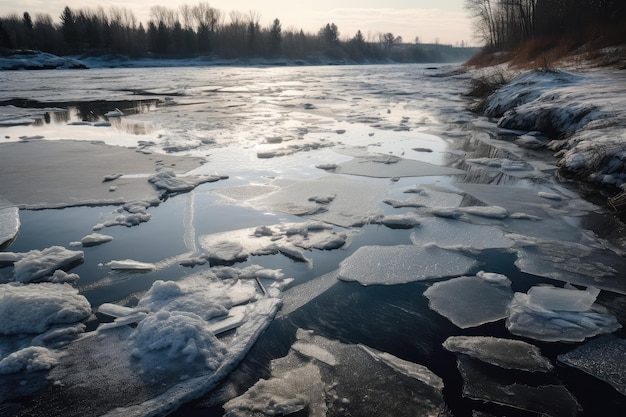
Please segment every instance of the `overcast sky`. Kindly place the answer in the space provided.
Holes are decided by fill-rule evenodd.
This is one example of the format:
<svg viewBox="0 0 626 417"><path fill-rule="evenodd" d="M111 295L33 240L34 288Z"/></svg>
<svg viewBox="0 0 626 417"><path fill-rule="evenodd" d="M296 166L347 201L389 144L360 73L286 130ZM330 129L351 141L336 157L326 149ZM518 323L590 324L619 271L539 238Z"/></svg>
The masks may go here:
<svg viewBox="0 0 626 417"><path fill-rule="evenodd" d="M454 44L463 41L472 43L471 26L467 14L463 9L464 0L319 0L310 1L289 0L213 0L207 2L213 7L221 11L226 17L227 23L229 14L233 9L247 14L251 10L260 15L261 26L268 26L275 18L279 18L284 29L303 29L307 32L314 32L327 23L333 22L338 26L341 39L351 37L360 29L366 38L370 35L376 39L378 34L390 32L397 36L402 36L405 42L413 42L417 35L421 42L435 42ZM107 9L111 6L122 6L133 11L136 17L145 24L149 19L150 6L161 5L175 10L182 4L196 5L198 0L133 0L117 1L93 0L0 0L0 16L27 11L34 17L38 13L48 13L57 21L65 5L73 9L103 7Z"/></svg>

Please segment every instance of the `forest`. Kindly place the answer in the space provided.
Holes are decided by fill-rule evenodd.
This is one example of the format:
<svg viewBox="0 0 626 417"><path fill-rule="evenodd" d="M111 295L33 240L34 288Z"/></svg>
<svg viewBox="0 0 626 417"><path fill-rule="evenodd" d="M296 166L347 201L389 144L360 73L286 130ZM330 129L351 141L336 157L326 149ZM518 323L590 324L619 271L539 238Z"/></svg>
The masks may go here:
<svg viewBox="0 0 626 417"><path fill-rule="evenodd" d="M532 39L546 39L567 38L573 46L580 46L591 40L607 45L611 45L626 43L626 1L622 0L465 0L465 7L474 20L475 32L487 49L494 51L513 49Z"/></svg>
<svg viewBox="0 0 626 417"><path fill-rule="evenodd" d="M397 62L450 62L463 60L473 53L473 48L434 44L404 43L401 37L388 32L366 37L359 30L353 35L340 37L339 28L333 23L326 24L316 33L306 33L302 30L285 29L277 17L267 27L260 24L260 13L253 11L246 13L231 11L228 15L204 2L194 5L183 5L175 9L162 6L153 6L150 11L150 19L145 27L128 8L122 7L73 9L68 6L61 12L58 24L49 14L31 14L27 12L0 17L0 51L38 50L59 55L121 55L133 57L180 58L211 56L223 58L261 57L299 59L321 56L337 59L350 59L356 61L365 61L390 59Z"/></svg>

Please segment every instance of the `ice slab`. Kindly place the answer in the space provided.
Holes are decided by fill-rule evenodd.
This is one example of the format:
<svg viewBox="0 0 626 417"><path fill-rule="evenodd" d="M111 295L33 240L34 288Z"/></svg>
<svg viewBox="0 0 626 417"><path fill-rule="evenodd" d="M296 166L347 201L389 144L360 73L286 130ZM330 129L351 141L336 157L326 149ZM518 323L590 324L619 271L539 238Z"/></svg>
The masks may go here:
<svg viewBox="0 0 626 417"><path fill-rule="evenodd" d="M499 226L477 225L462 221L452 219L440 218L422 218L420 227L411 234L411 241L417 245L422 245L433 244L439 247L452 249L459 248L465 248L481 250L491 248L511 248L515 243L515 241L506 237L504 232Z"/></svg>
<svg viewBox="0 0 626 417"><path fill-rule="evenodd" d="M551 286L534 286L529 289L527 293L529 303L546 309L562 311L572 311L577 312L590 310L600 290L592 287L583 290L579 290L575 288L563 288Z"/></svg>
<svg viewBox="0 0 626 417"><path fill-rule="evenodd" d="M25 283L49 279L57 269L66 268L75 263L82 262L85 254L81 251L74 251L66 249L60 246L52 246L41 251L37 250L32 250L21 255L20 259L15 262L14 267L14 279L19 282Z"/></svg>
<svg viewBox="0 0 626 417"><path fill-rule="evenodd" d="M148 181L164 193L173 194L187 192L192 190L201 184L211 182L227 179L227 176L212 175L208 176L194 176L178 177L173 170L163 170L149 177Z"/></svg>
<svg viewBox="0 0 626 417"><path fill-rule="evenodd" d="M408 198L404 200L387 199L383 202L396 208L405 207L412 207L447 208L458 207L463 200L463 195L452 190L437 188L439 187L421 186L416 186L405 189L404 193L409 194Z"/></svg>
<svg viewBox="0 0 626 417"><path fill-rule="evenodd" d="M364 285L392 285L438 278L463 275L469 272L478 265L477 261L462 254L433 246L398 245L396 246L362 246L353 254L341 262L339 272L339 279L346 281L356 281Z"/></svg>
<svg viewBox="0 0 626 417"><path fill-rule="evenodd" d="M476 336L450 336L443 344L444 348L451 352L464 354L487 363L506 369L514 369L532 372L548 372L553 370L553 366L547 357L542 356L538 347L522 341L492 337Z"/></svg>
<svg viewBox="0 0 626 417"><path fill-rule="evenodd" d="M91 313L91 306L85 297L78 294L78 291L68 284L41 283L24 285L12 284L0 284L0 326L0 334L6 335L28 333L43 333L52 326L63 324L72 324L87 318Z"/></svg>
<svg viewBox="0 0 626 417"><path fill-rule="evenodd" d="M372 155L365 157L355 158L345 162L338 164L334 171L335 173L382 178L407 177L437 176L448 175L458 175L465 174L465 171L453 168L436 165L421 161L406 159L390 155Z"/></svg>
<svg viewBox="0 0 626 417"><path fill-rule="evenodd" d="M513 334L538 340L552 342L560 341L569 342L580 342L587 338L606 333L611 333L622 327L614 316L593 310L581 311L562 311L552 310L533 304L527 294L521 293L516 293L508 308L508 316L506 322L507 329Z"/></svg>
<svg viewBox="0 0 626 417"><path fill-rule="evenodd" d="M428 298L430 308L447 318L460 328L469 328L496 321L507 317L507 308L513 296L513 292L510 287L511 282L504 275L488 273L481 271L475 276L465 276L435 283L424 292L424 296Z"/></svg>
<svg viewBox="0 0 626 417"><path fill-rule="evenodd" d="M578 415L581 408L574 396L562 385L555 381L544 385L532 386L512 381L511 379L492 375L487 367L489 366L460 354L457 359L458 368L463 378L463 396L476 400L489 402L535 413L542 416L559 417L574 417Z"/></svg>
<svg viewBox="0 0 626 417"><path fill-rule="evenodd" d="M112 236L97 233L93 233L83 237L81 240L82 247L87 247L96 246L113 240Z"/></svg>
<svg viewBox="0 0 626 417"><path fill-rule="evenodd" d="M18 234L20 226L20 222L19 211L17 207L8 207L2 208L0 205L0 250L4 249L9 246Z"/></svg>
<svg viewBox="0 0 626 417"><path fill-rule="evenodd" d="M297 339L287 356L272 361L270 378L260 380L245 393L223 405L227 416L267 416L279 414L284 415L304 410L311 416L344 415L381 415L381 409L393 416L439 416L446 408L442 397L443 381L424 366L400 359L388 353L380 352L365 346L345 344L316 335L311 332L298 329ZM387 388L390 384L394 387L392 393Z"/></svg>
<svg viewBox="0 0 626 417"><path fill-rule="evenodd" d="M257 208L262 207L267 209L305 217L345 227L357 226L369 223L370 219L381 214L380 201L384 199L387 193L387 187L382 184L370 181L361 181L334 175L330 175L318 179L312 180L295 181L274 192L257 199L247 201ZM336 196L331 202L325 203L316 202L312 197L332 195Z"/></svg>
<svg viewBox="0 0 626 417"><path fill-rule="evenodd" d="M177 173L185 172L197 167L202 163L202 159L167 155L147 155L131 149L83 141L57 140L44 140L33 142L0 144L0 163L3 167L3 175L0 184L0 195L22 208L53 208L91 204L116 204L132 201L158 201L158 194L152 185L147 182L145 177L164 167L175 166ZM116 192L109 191L110 184L101 180L113 171L125 171L125 179L116 181Z"/></svg>
<svg viewBox="0 0 626 417"><path fill-rule="evenodd" d="M147 263L129 259L122 260L113 260L105 264L113 270L125 270L148 271L156 269L156 265L151 263Z"/></svg>
<svg viewBox="0 0 626 417"><path fill-rule="evenodd" d="M623 395L626 395L626 351L626 340L609 335L605 335L591 340L571 351L558 356L557 360L562 363L571 366L608 383Z"/></svg>
<svg viewBox="0 0 626 417"><path fill-rule="evenodd" d="M412 229L420 225L421 221L421 217L419 215L412 213L404 213L406 214L389 215L385 215L378 219L372 220L372 223L377 224L381 224L389 228L394 229Z"/></svg>
<svg viewBox="0 0 626 417"><path fill-rule="evenodd" d="M623 257L607 249L601 249L577 243L529 239L522 239L515 249L518 257L514 264L522 271L536 275L587 287L594 287L626 295L626 283L619 272L626 270L626 262Z"/></svg>

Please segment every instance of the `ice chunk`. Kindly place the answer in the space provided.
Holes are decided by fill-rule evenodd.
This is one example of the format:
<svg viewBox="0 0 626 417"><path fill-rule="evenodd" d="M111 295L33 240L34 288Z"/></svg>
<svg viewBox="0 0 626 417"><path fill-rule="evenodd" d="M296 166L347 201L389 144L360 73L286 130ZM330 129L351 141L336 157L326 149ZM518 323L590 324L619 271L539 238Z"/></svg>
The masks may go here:
<svg viewBox="0 0 626 417"><path fill-rule="evenodd" d="M44 347L38 346L32 346L14 352L0 360L0 375L12 374L22 372L35 372L49 369L58 363L58 354Z"/></svg>
<svg viewBox="0 0 626 417"><path fill-rule="evenodd" d="M113 260L105 264L109 267L114 270L127 270L148 271L156 269L156 265L151 263L146 263L133 260L129 259L123 260Z"/></svg>
<svg viewBox="0 0 626 417"><path fill-rule="evenodd" d="M475 336L450 336L443 344L444 348L452 352L464 354L487 363L507 369L515 369L533 372L546 372L551 371L553 367L549 360L542 355L538 347L522 341L491 337Z"/></svg>
<svg viewBox="0 0 626 417"><path fill-rule="evenodd" d="M457 247L476 249L480 250L490 248L510 248L515 244L514 240L507 238L501 228L496 226L476 225L462 221L440 218L423 218L419 229L411 234L411 240L414 244L423 245L431 243L443 248L448 248L452 249Z"/></svg>
<svg viewBox="0 0 626 417"><path fill-rule="evenodd" d="M589 310L595 301L600 290L591 287L584 290L579 290L575 288L562 288L551 286L534 286L527 291L529 303L546 309L562 311L585 311Z"/></svg>
<svg viewBox="0 0 626 417"><path fill-rule="evenodd" d="M533 386L521 384L492 374L489 370L487 365L463 355L458 355L457 360L459 370L463 378L463 396L477 400L489 402L531 412L548 417L576 417L581 407L575 398L563 385L550 381L546 385Z"/></svg>
<svg viewBox="0 0 626 417"><path fill-rule="evenodd" d="M465 276L435 283L423 293L428 298L430 308L447 318L460 328L468 328L499 320L507 317L507 308L513 296L513 292L510 287L511 282L505 276L498 274L487 274L481 271L475 276Z"/></svg>
<svg viewBox="0 0 626 417"><path fill-rule="evenodd" d="M134 314L137 310L136 309L115 304L107 303L102 303L98 308L98 312L115 318L124 317Z"/></svg>
<svg viewBox="0 0 626 417"><path fill-rule="evenodd" d="M53 246L41 251L37 250L33 250L26 253L14 264L14 277L16 281L25 283L44 280L47 276L51 276L55 270L70 266L72 264L82 262L85 254L81 251L72 251L59 246Z"/></svg>
<svg viewBox="0 0 626 417"><path fill-rule="evenodd" d="M0 334L42 333L52 326L59 324L68 324L75 323L88 317L91 313L91 306L85 297L78 294L77 290L67 284L40 283L42 284L15 285L11 284L0 284L0 327Z"/></svg>
<svg viewBox="0 0 626 417"><path fill-rule="evenodd" d="M104 114L104 116L109 117L119 117L124 116L124 113L120 110L117 108L115 108L115 110L110 111Z"/></svg>
<svg viewBox="0 0 626 417"><path fill-rule="evenodd" d="M113 240L112 236L97 233L93 233L82 237L81 242L82 246L89 247L99 245Z"/></svg>
<svg viewBox="0 0 626 417"><path fill-rule="evenodd" d="M606 333L611 333L622 327L614 316L597 312L592 310L584 311L560 311L550 310L533 304L527 294L521 293L515 293L514 297L509 306L506 326L511 333L521 336L549 342L559 341L572 342L579 342L587 338Z"/></svg>
<svg viewBox="0 0 626 417"><path fill-rule="evenodd" d="M623 395L626 395L626 349L626 340L609 335L607 335L589 341L573 350L567 353L558 356L558 361L581 370L599 379L607 382Z"/></svg>
<svg viewBox="0 0 626 417"><path fill-rule="evenodd" d="M17 235L20 227L20 222L19 211L17 207L7 207L5 208L0 208L0 250L8 247Z"/></svg>
<svg viewBox="0 0 626 417"><path fill-rule="evenodd" d="M451 276L457 276L465 274L478 265L475 260L459 253L431 246L403 245L396 246L362 246L352 255L340 263L339 279L346 281L356 281L364 285L371 285L376 284L391 285Z"/></svg>
<svg viewBox="0 0 626 417"><path fill-rule="evenodd" d="M64 271L59 269L55 271L49 281L55 283L66 283L64 282L72 283L76 281L80 278L78 274L69 274Z"/></svg>

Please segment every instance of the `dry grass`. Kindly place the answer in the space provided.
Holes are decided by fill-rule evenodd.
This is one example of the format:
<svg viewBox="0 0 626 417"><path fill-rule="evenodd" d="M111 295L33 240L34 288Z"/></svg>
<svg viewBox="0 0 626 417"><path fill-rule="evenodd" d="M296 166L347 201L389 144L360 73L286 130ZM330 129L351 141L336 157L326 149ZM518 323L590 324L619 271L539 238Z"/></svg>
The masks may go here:
<svg viewBox="0 0 626 417"><path fill-rule="evenodd" d="M623 26L606 27L601 30L591 28L576 34L554 38L545 37L528 40L511 52L495 52L485 51L475 56L465 63L465 67L482 68L507 63L511 68L520 69L549 69L559 67L575 67L579 68L612 67L620 69L626 69L626 25Z"/></svg>

